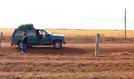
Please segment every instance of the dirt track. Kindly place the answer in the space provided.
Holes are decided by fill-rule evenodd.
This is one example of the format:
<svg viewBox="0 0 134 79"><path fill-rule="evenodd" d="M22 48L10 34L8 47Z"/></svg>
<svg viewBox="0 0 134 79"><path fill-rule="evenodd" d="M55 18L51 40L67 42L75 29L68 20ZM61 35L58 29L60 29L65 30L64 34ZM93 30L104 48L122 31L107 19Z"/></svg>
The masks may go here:
<svg viewBox="0 0 134 79"><path fill-rule="evenodd" d="M1 48L0 49L0 77L3 78L13 78L11 79L17 78L37 79L36 78L42 79L46 78L47 79L95 79L133 79L134 77L134 44L124 43L113 43L115 44L109 43L111 44L106 43L100 44L101 50L99 57L94 57L94 49L95 45L90 43L68 43L61 49L54 49L51 47L36 47L30 48L26 54L24 55L20 55L20 50L15 47L11 47L6 44Z"/></svg>

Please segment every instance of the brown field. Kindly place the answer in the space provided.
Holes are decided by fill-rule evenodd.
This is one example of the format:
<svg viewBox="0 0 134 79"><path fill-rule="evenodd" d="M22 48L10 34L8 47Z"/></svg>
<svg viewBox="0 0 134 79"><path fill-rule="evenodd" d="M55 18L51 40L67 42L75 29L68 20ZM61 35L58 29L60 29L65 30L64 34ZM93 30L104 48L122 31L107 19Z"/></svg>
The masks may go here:
<svg viewBox="0 0 134 79"><path fill-rule="evenodd" d="M109 42L107 43L112 42L129 42L133 43L134 39L134 31L132 30L127 30L127 40L124 40L124 31L122 30L69 30L63 29L65 30L60 29L58 30L54 30L50 29L49 31L53 33L64 34L66 38L67 41L70 42L91 42L91 43L95 42L95 36L98 32L99 33L101 37L100 40L102 42ZM5 37L4 40L4 41L8 41L9 42L11 38L11 36L14 30L13 28L0 28L0 32L3 32Z"/></svg>
<svg viewBox="0 0 134 79"><path fill-rule="evenodd" d="M20 50L16 47L12 47L5 45L4 44L2 48L0 48L0 78L5 79L54 79L134 79L134 51L134 44L122 43L114 43L116 44L110 43L101 43L100 45L101 49L100 52L99 57L95 57L94 54L94 49L95 45L92 43L68 43L61 49L54 49L51 47L36 47L30 48L26 54L22 55L20 55Z"/></svg>
<svg viewBox="0 0 134 79"><path fill-rule="evenodd" d="M130 36L129 39L125 40L124 41L123 36L119 37L118 35L119 33L123 35L122 32L124 31L117 31L117 35L116 36L116 31L98 31L93 30L90 35L90 30L64 30L66 31L61 30L57 31L58 30L50 30L51 32L65 34L68 41L68 43L61 49L54 49L51 47L35 47L28 49L28 53L24 54L25 55L20 55L20 50L16 47L11 47L8 41L2 43L2 47L0 47L0 79L134 79L134 47L133 38L132 41L133 36L133 32L129 31ZM101 43L100 44L100 53L98 57L94 56L95 47L94 40L95 34L98 32L100 33L102 38L103 38ZM7 34L8 37L8 33L4 33ZM111 33L111 36L107 36L110 35Z"/></svg>
<svg viewBox="0 0 134 79"><path fill-rule="evenodd" d="M63 34L68 37L84 36L95 36L97 32L98 33L102 35L100 36L113 37L123 37L124 35L124 31L122 30L78 30L80 29L76 30L69 30L63 29L65 30L59 29L55 30L54 28L54 30L52 29L48 30L53 33L59 33ZM4 32L4 35L7 36L11 35L14 30L13 28L0 28L0 32ZM130 37L134 37L134 31L132 30L127 30L127 36Z"/></svg>

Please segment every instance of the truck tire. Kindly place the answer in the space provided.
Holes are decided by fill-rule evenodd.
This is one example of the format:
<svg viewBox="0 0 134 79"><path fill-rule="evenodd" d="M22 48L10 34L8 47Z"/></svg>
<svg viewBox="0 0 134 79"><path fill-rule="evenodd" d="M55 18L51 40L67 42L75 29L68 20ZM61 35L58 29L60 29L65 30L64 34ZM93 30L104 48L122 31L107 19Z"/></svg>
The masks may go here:
<svg viewBox="0 0 134 79"><path fill-rule="evenodd" d="M62 47L62 42L60 41L56 41L53 43L53 47L57 49L63 48Z"/></svg>

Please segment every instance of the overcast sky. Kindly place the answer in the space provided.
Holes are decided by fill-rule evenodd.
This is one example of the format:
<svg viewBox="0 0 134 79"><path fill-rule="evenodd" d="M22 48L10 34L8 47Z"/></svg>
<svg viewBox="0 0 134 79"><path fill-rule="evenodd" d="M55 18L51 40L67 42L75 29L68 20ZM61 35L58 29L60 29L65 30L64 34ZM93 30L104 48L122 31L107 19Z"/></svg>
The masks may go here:
<svg viewBox="0 0 134 79"><path fill-rule="evenodd" d="M134 29L134 1L132 0L0 0L0 28L6 28L4 27L14 28L18 27L21 24L31 23L35 25L36 28L56 28L61 29L59 28L76 29L124 29L124 9L127 8L127 29L131 30Z"/></svg>

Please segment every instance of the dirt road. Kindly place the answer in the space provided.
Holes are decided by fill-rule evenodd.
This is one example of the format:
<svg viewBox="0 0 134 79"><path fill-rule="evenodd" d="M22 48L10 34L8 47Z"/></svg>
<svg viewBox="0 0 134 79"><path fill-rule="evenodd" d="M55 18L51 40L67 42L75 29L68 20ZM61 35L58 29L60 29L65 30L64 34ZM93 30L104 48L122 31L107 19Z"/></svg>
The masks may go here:
<svg viewBox="0 0 134 79"><path fill-rule="evenodd" d="M6 79L19 79L17 78L26 79L134 79L134 44L126 43L109 43L111 44L106 43L100 44L100 52L99 57L94 57L94 52L95 44L87 43L69 43L65 45L62 49L54 49L51 47L36 47L30 48L26 54L22 55L20 55L20 51L18 48L14 47L10 47L8 43L2 45L4 46L0 48L0 77Z"/></svg>

